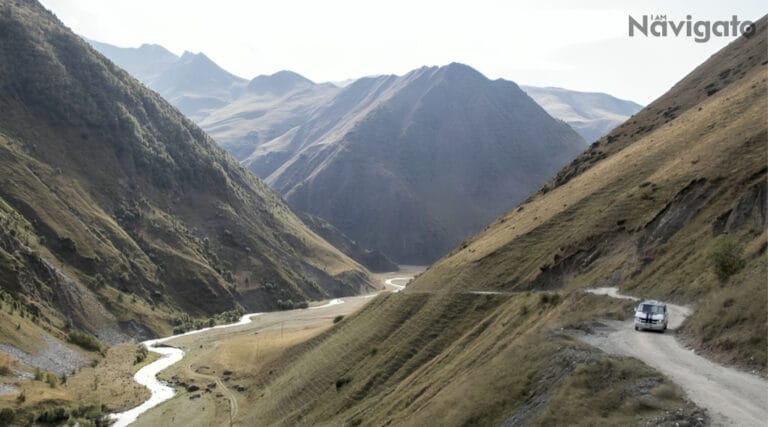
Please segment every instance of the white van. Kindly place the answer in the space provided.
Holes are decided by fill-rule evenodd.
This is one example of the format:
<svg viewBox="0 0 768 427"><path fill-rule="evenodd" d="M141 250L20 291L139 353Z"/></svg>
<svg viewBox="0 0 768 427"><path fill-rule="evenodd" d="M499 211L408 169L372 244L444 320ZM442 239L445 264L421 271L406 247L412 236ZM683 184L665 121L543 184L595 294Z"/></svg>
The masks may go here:
<svg viewBox="0 0 768 427"><path fill-rule="evenodd" d="M666 304L658 301L651 300L647 300L640 303L636 308L634 326L636 330L647 329L651 330L664 331L667 329L668 317L668 313Z"/></svg>

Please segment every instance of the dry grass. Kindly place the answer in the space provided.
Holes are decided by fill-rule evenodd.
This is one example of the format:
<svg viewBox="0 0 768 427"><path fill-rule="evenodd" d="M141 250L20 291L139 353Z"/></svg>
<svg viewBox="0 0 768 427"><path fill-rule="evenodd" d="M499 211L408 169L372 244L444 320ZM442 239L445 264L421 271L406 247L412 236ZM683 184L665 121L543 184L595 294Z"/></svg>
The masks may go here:
<svg viewBox="0 0 768 427"><path fill-rule="evenodd" d="M230 395L236 399L241 412L249 412L253 402L245 395L235 390L235 385L241 385L249 389L255 386L251 374L259 371L283 357L286 349L311 339L331 326L330 320L321 324L297 328L289 326L282 331L276 330L254 333L249 331L229 336L216 335L201 340L202 344L188 348L184 360L161 374L161 378L171 382L182 382L186 384L195 384L204 389L206 385L219 380L227 389L217 386L212 393L199 393L200 397L192 400L188 397L197 393L189 393L180 387L176 397L161 407L150 411L137 421L136 426L150 426L170 420L177 425L194 426L225 425L229 422L231 404L228 399ZM223 375L226 370L233 371L228 375Z"/></svg>
<svg viewBox="0 0 768 427"><path fill-rule="evenodd" d="M74 408L89 404L102 405L109 411L125 410L141 403L149 397L148 390L133 381L135 349L135 344L123 344L109 348L105 358L95 367L85 367L73 375L68 375L64 383L58 378L53 387L44 380L15 380L14 384L23 392L25 399L22 403L17 402L18 393L0 397L0 406L14 408L25 416L42 408L57 407ZM4 364L9 357L0 352L0 364Z"/></svg>
<svg viewBox="0 0 768 427"><path fill-rule="evenodd" d="M683 394L679 388L658 373L636 359L626 358L601 358L593 362L580 365L574 373L550 399L546 409L533 425L573 425L596 426L631 425L637 423L638 418L645 418L666 411L680 407Z"/></svg>
<svg viewBox="0 0 768 427"><path fill-rule="evenodd" d="M86 367L68 378L67 383L63 387L69 395L69 400L84 402L100 402L111 412L117 412L131 408L138 405L149 397L149 390L133 381L133 375L137 367L135 363L135 354L136 344L121 344L112 347L108 350L104 359L100 361L96 367ZM144 363L148 363L149 358Z"/></svg>
<svg viewBox="0 0 768 427"><path fill-rule="evenodd" d="M247 373L236 380L249 386L244 399L251 404L240 408L238 419L243 425L339 425L344 424L383 425L389 423L400 425L485 425L498 424L512 415L529 399L558 391L561 383L548 380L550 374L567 378L572 368L599 357L598 352L553 331L598 316L619 317L627 307L605 303L605 299L580 294L564 295L544 301L536 294L520 294L509 296L461 294L406 294L382 295L363 309L318 337L285 351L272 361L248 365ZM614 378L609 382L617 387L630 386L635 378ZM607 411L607 420L626 420L627 413ZM675 403L679 406L684 403L678 398ZM628 397L628 405L636 399ZM243 344L253 339L243 338Z"/></svg>
<svg viewBox="0 0 768 427"><path fill-rule="evenodd" d="M765 185L766 145L768 141L765 114L768 103L765 65L748 68L734 81L710 97L696 98L699 103L633 140L566 183L536 197L500 218L458 250L429 268L411 287L424 291L457 291L471 289L501 290L535 288L576 289L591 286L619 285L626 293L688 304L699 301L694 317L701 325L720 323L708 303L708 295L720 294L722 285L712 271L709 254L718 237L713 234L713 224L755 186ZM765 368L766 342L750 336L749 329L757 336L768 336L765 270L763 258L766 244L765 221L756 207L747 222L730 231L731 235L746 248L747 265L724 285L739 306L748 307L749 316L727 327L745 332L729 338L726 329L711 332L731 340L731 344L706 346L726 360L759 369ZM642 246L651 221L668 207L684 211L685 221L666 240ZM692 201L677 202L687 186L698 179L705 200L699 207ZM703 69L734 68L747 59L725 55L730 62L708 66ZM675 103L676 97L670 96L654 106L654 111L665 111ZM689 329L697 343L705 342L702 328ZM766 40L763 36L752 41L764 47ZM765 48L752 52L766 57ZM760 63L761 57L748 59ZM647 112L636 118L650 117Z"/></svg>

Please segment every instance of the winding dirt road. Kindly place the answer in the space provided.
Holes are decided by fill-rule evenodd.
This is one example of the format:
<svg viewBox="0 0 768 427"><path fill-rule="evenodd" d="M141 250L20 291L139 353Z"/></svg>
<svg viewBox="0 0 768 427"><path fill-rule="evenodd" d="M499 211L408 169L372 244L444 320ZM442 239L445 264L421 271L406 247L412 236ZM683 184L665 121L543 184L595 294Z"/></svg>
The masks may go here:
<svg viewBox="0 0 768 427"><path fill-rule="evenodd" d="M682 346L674 337L674 333L691 312L690 308L671 304L667 304L670 315L668 330L665 334L650 332L635 332L632 321L604 321L605 327L598 328L594 334L579 336L582 340L609 353L635 357L663 373L684 389L690 399L698 405L709 410L713 425L736 426L768 426L768 381L748 373L714 363L698 355L693 351ZM637 300L637 298L621 295L616 288L600 288L587 291L595 294L606 295L617 298Z"/></svg>

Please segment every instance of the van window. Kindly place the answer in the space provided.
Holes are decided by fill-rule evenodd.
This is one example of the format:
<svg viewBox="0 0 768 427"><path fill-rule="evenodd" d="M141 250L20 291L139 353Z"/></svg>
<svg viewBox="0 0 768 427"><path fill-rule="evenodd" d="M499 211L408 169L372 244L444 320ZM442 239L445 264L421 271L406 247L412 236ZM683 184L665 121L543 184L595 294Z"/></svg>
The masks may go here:
<svg viewBox="0 0 768 427"><path fill-rule="evenodd" d="M648 314L648 313L653 314L663 314L664 312L664 308L663 306L648 304L642 304L639 311Z"/></svg>

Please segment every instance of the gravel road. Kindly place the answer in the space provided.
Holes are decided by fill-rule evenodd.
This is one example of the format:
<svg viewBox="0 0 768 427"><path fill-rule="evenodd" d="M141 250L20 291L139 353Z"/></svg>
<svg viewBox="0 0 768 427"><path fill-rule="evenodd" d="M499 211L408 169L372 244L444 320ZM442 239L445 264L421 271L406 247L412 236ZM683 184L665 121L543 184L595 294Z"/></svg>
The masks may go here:
<svg viewBox="0 0 768 427"><path fill-rule="evenodd" d="M675 338L674 333L691 311L688 307L667 304L670 316L668 333L646 332L634 332L632 319L623 322L617 321L605 321L606 327L596 328L595 333L581 336L582 340L609 353L636 357L666 375L684 389L690 399L698 405L707 409L714 425L735 426L768 426L768 381L757 376L733 368L722 366L710 361L681 345ZM619 294L616 288L599 288L589 292L620 298L637 299Z"/></svg>

